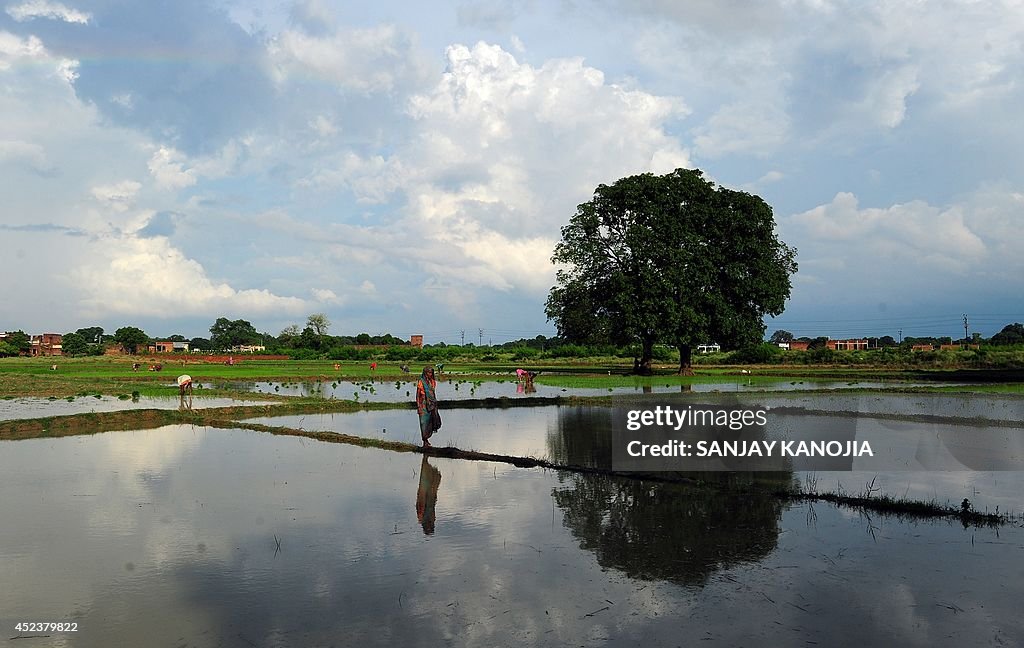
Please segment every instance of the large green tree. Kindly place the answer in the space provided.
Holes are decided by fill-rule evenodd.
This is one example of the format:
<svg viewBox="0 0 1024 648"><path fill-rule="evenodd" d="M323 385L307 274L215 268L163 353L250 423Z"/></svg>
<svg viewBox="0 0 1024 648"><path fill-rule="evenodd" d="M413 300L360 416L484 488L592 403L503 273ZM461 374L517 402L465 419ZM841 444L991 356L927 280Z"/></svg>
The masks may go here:
<svg viewBox="0 0 1024 648"><path fill-rule="evenodd" d="M22 330L18 330L13 332L8 333L5 342L16 350L16 353L21 353L28 354L31 348L31 337Z"/></svg>
<svg viewBox="0 0 1024 648"><path fill-rule="evenodd" d="M89 351L89 347L87 339L81 334L77 333L68 333L62 336L62 355L73 356L86 355Z"/></svg>
<svg viewBox="0 0 1024 648"><path fill-rule="evenodd" d="M241 345L254 344L261 340L260 334L251 323L243 319L235 320L230 320L224 317L219 317L210 328L211 336L210 340L212 348L221 350Z"/></svg>
<svg viewBox="0 0 1024 648"><path fill-rule="evenodd" d="M1007 325L998 333L991 338L991 343L995 345L1005 345L1020 344L1024 343L1024 324L1017 323Z"/></svg>
<svg viewBox="0 0 1024 648"><path fill-rule="evenodd" d="M129 353L134 355L137 351L138 347L148 344L149 338L144 331L136 327L129 326L116 329L114 336L114 340L124 348Z"/></svg>
<svg viewBox="0 0 1024 648"><path fill-rule="evenodd" d="M91 327L79 328L76 332L77 334L82 336L87 343L94 344L98 344L102 342L104 331L103 327L96 326Z"/></svg>
<svg viewBox="0 0 1024 648"><path fill-rule="evenodd" d="M754 344L764 338L764 316L781 314L791 289L790 277L796 270L795 251L776 238L772 210L760 197L713 186L698 170L679 169L666 175L645 174L624 178L611 185L598 186L591 201L581 204L563 232L552 259L560 267L546 306L547 317L555 322L561 337L585 341L588 332L600 332L619 344L640 343L639 372L650 373L655 343L676 345L680 354L679 373L691 373L692 349L699 343L712 340L731 346Z"/></svg>

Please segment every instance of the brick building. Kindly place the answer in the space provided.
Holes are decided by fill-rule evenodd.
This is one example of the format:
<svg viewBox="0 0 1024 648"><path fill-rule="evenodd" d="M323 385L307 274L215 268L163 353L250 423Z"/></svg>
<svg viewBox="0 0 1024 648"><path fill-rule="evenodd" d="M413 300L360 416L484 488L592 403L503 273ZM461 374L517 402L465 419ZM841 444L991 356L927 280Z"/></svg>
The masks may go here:
<svg viewBox="0 0 1024 648"><path fill-rule="evenodd" d="M32 335L31 340L30 355L34 357L37 356L62 356L62 335L53 333L44 333L37 335Z"/></svg>
<svg viewBox="0 0 1024 648"><path fill-rule="evenodd" d="M826 345L828 349L840 351L855 350L868 350L868 341L865 339L845 339L843 340L827 340Z"/></svg>

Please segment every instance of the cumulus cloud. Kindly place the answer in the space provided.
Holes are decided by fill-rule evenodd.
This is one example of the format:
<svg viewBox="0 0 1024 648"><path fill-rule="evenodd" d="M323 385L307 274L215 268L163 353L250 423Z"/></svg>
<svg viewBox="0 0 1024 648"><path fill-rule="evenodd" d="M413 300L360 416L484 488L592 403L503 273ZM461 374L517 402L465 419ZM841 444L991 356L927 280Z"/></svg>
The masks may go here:
<svg viewBox="0 0 1024 648"><path fill-rule="evenodd" d="M401 222L382 238L380 228L367 227L370 237L347 232L337 254L349 261L378 249L374 263L397 254L443 284L459 281L478 290L522 290L536 295L550 287L553 273L549 259L561 225L598 184L645 171L664 172L690 164L686 149L666 131L669 124L686 116L687 108L680 99L655 95L607 81L601 71L585 65L581 59L553 59L538 67L520 61L499 46L480 43L473 46L455 45L446 49L446 71L429 90L413 95L408 102L409 133L390 155L364 155L351 150L325 158L316 171L299 181L300 187L325 191L340 187L352 191L357 201L370 205L400 202ZM309 236L336 238L331 229L309 232ZM350 249L356 235L362 241L357 251Z"/></svg>
<svg viewBox="0 0 1024 648"><path fill-rule="evenodd" d="M306 28L286 29L275 37L268 48L274 77L280 85L293 79L314 78L332 83L340 90L348 90L366 94L392 91L400 84L415 78L423 72L413 51L413 44L407 35L391 24L358 29L335 29L327 32L320 30L310 33L308 16L302 23ZM317 24L323 26L329 15L317 14Z"/></svg>
<svg viewBox="0 0 1024 648"><path fill-rule="evenodd" d="M227 283L212 280L198 261L187 257L164 237L142 238L129 235L120 237L108 236L99 238L93 245L92 253L98 258L83 263L76 271L74 280L82 295L81 302L85 313L97 316L109 313L167 318L191 315L206 316L227 312L260 315L271 313L301 314L307 307L307 303L299 298L278 296L265 289L236 289Z"/></svg>
<svg viewBox="0 0 1024 648"><path fill-rule="evenodd" d="M828 278L824 291L837 295L854 286L871 286L874 293L908 296L918 291L930 291L937 296L948 290L973 286L978 290L986 289L994 280L1020 286L1024 265L1017 250L1024 246L1024 237L1013 224L1024 204L1021 193L1002 190L981 190L948 206L935 206L921 200L878 208L860 206L857 197L847 192L838 193L830 202L782 220L780 227L784 238L803 250L813 250L801 257L802 274L812 279Z"/></svg>
<svg viewBox="0 0 1024 648"><path fill-rule="evenodd" d="M29 164L33 169L44 171L50 167L43 147L35 143L18 140L0 140L0 163L10 161Z"/></svg>
<svg viewBox="0 0 1024 648"><path fill-rule="evenodd" d="M28 0L19 4L9 5L5 12L17 21L21 22L36 18L45 18L59 20L70 23L87 24L92 17L89 13L70 8L61 3L48 0Z"/></svg>
<svg viewBox="0 0 1024 648"><path fill-rule="evenodd" d="M97 186L92 188L91 193L94 198L103 205L116 211L125 211L134 205L135 198L141 188L141 183L130 180L125 180L114 184Z"/></svg>
<svg viewBox="0 0 1024 648"><path fill-rule="evenodd" d="M42 58L48 55L42 41L34 35L24 38L6 31L0 31L0 70L7 70L15 63L22 59Z"/></svg>
<svg viewBox="0 0 1024 648"><path fill-rule="evenodd" d="M197 158L192 158L170 146L162 145L156 148L151 157L147 166L152 177L161 188L173 190L183 189L195 185L201 178L214 179L224 177L236 167L246 148L246 144L233 139L228 142L214 155Z"/></svg>

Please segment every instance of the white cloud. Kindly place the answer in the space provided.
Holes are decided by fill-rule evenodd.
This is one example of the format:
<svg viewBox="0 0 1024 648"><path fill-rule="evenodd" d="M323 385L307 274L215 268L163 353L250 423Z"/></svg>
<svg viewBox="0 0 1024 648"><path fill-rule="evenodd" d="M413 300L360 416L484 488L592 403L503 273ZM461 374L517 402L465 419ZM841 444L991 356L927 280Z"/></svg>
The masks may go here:
<svg viewBox="0 0 1024 648"><path fill-rule="evenodd" d="M275 37L269 47L274 76L280 85L293 78L300 80L310 78L327 81L339 88L367 94L392 91L399 85L424 73L412 50L412 42L398 29L390 24L360 29L340 29L327 33L310 34L302 29L286 29Z"/></svg>
<svg viewBox="0 0 1024 648"><path fill-rule="evenodd" d="M17 140L0 140L0 162L9 161L22 162L26 162L33 168L37 170L46 170L49 166L45 152L42 146L34 143Z"/></svg>
<svg viewBox="0 0 1024 648"><path fill-rule="evenodd" d="M330 305L339 305L344 303L345 299L336 294L333 290L314 288L311 292L318 303Z"/></svg>
<svg viewBox="0 0 1024 648"><path fill-rule="evenodd" d="M20 4L7 6L6 12L17 21L21 22L36 18L45 18L59 20L70 23L88 24L92 17L90 13L70 8L61 3L48 0L27 0Z"/></svg>
<svg viewBox="0 0 1024 648"><path fill-rule="evenodd" d="M1021 287L1024 265L1019 253L1024 246L1024 236L1016 225L1024 200L1019 193L990 189L979 191L952 205L940 207L921 201L897 204L882 208L862 208L853 194L838 193L831 202L782 220L780 227L783 239L806 251L800 260L802 268L819 279L828 279L823 291L836 296L855 286L870 287L874 293L906 297L924 294L940 297L948 291L965 289L986 290L993 285Z"/></svg>
<svg viewBox="0 0 1024 648"><path fill-rule="evenodd" d="M49 56L41 40L35 36L30 36L23 38L6 31L0 31L0 71L10 69L12 65L24 59L41 59Z"/></svg>
<svg viewBox="0 0 1024 648"><path fill-rule="evenodd" d="M119 211L125 211L133 206L135 198L142 186L139 182L129 180L125 180L114 184L97 186L92 188L91 193L94 198L106 207Z"/></svg>
<svg viewBox="0 0 1024 648"><path fill-rule="evenodd" d="M140 238L129 236L103 236L94 243L90 254L96 258L83 263L71 278L83 296L81 300L85 313L98 316L106 313L167 318L195 315L213 315L226 312L249 314L299 314L307 310L307 302L298 298L278 296L265 289L236 289L226 283L212 280L200 263L187 257L164 237Z"/></svg>
<svg viewBox="0 0 1024 648"><path fill-rule="evenodd" d="M339 131L338 127L335 125L331 119L323 115L319 115L309 122L309 126L319 137L324 138L336 135Z"/></svg>
<svg viewBox="0 0 1024 648"><path fill-rule="evenodd" d="M695 130L694 146L696 154L712 159L723 155L740 153L762 155L768 155L783 145L787 137L789 128L789 118L780 105L769 103L757 104L749 102L732 103L722 107L703 124Z"/></svg>
<svg viewBox="0 0 1024 648"><path fill-rule="evenodd" d="M234 170L248 148L248 141L231 140L216 154L203 158L193 159L172 147L162 145L156 148L147 165L152 177L161 188L173 190L183 189L195 185L201 178L214 179L224 177Z"/></svg>
<svg viewBox="0 0 1024 648"><path fill-rule="evenodd" d="M195 170L185 168L187 157L175 149L161 145L153 154L148 165L151 175L160 187L173 190L180 189L194 185L197 180Z"/></svg>

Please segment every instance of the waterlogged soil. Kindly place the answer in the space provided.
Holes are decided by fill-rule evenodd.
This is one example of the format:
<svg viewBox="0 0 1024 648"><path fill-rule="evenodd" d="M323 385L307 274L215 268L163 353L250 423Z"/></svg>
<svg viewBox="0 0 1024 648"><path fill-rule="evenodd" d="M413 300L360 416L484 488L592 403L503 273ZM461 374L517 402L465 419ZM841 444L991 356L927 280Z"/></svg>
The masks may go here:
<svg viewBox="0 0 1024 648"><path fill-rule="evenodd" d="M453 379L439 381L437 387L438 397L442 400L461 400L483 398L551 397L580 396L589 397L649 394L761 392L784 392L818 390L881 389L889 387L912 388L929 386L929 383L865 381L840 381L801 379L778 380L761 378L756 379L723 377L720 381L695 383L687 385L669 384L634 385L598 388L550 386L537 382L530 386L514 380L480 381ZM289 382L267 381L241 382L204 382L200 386L205 388L249 392L279 396L308 397L331 399L354 399L369 402L399 402L415 400L416 381L369 381L359 382L326 380Z"/></svg>
<svg viewBox="0 0 1024 648"><path fill-rule="evenodd" d="M1022 645L1024 629L1018 603L1024 598L1024 528L968 529L949 522L914 522L852 513L826 505L785 505L777 499L675 485L417 456L244 431L171 426L158 429L0 443L0 519L19 522L0 526L0 623L10 639L16 620L68 620L78 623L78 632L16 642L41 646L182 645L625 645L678 646L681 637L723 645Z"/></svg>
<svg viewBox="0 0 1024 648"><path fill-rule="evenodd" d="M28 419L102 412L128 411L150 409L178 409L182 407L182 401L178 396L170 397L159 397L141 396L133 398L121 398L110 396L80 396L64 398L47 398L23 397L8 399L0 399L0 421ZM251 401L230 398L193 396L190 407L195 410L218 407L264 404L260 401ZM189 402L186 396L185 403Z"/></svg>
<svg viewBox="0 0 1024 648"><path fill-rule="evenodd" d="M1024 513L1024 428L1018 419L972 419L961 416L972 411L960 397L941 395L895 395L856 397L818 395L799 399L771 399L745 404L768 408L764 438L794 440L846 440L869 443L874 455L829 458L813 461L811 471L789 464L789 475L808 491L914 499L958 508L966 497L975 511ZM441 409L443 426L430 440L432 444L504 455L536 457L558 464L612 468L613 431L618 422L610 408L584 405L500 409ZM416 413L407 409L345 413L263 416L246 422L417 444L421 442ZM1011 418L1023 399L984 397L990 402L987 415ZM926 420L892 418L891 412L914 412ZM701 475L702 479L720 480L724 474Z"/></svg>

